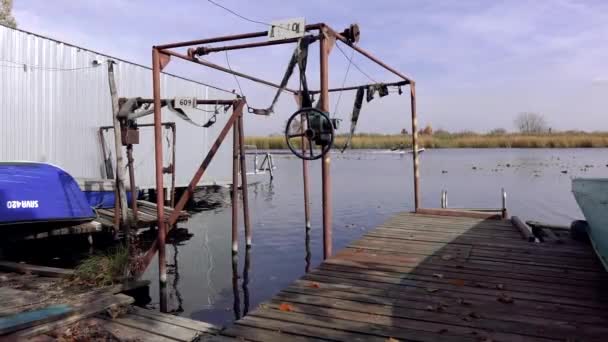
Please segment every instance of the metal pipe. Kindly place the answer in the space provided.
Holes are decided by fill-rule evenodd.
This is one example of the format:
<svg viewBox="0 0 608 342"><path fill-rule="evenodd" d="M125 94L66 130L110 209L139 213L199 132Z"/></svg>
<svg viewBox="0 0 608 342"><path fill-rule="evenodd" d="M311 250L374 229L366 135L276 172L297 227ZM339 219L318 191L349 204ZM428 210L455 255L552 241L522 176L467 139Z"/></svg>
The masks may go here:
<svg viewBox="0 0 608 342"><path fill-rule="evenodd" d="M505 188L501 188L502 206L501 214L503 219L506 219L508 215L507 213L507 209L506 205L507 195L505 190L503 189Z"/></svg>
<svg viewBox="0 0 608 342"><path fill-rule="evenodd" d="M241 182L241 186L243 206L244 221L246 241L246 245L247 251L251 247L252 241L252 234L250 222L248 199L248 185L247 178L246 159L244 147L244 138L243 115L241 114L238 119L238 134L239 152L240 160Z"/></svg>
<svg viewBox="0 0 608 342"><path fill-rule="evenodd" d="M155 46L156 49L160 50L164 50L173 48L214 43L228 41L247 39L262 37L268 36L268 31L259 31L257 32L247 33L234 35L222 36L212 38L195 40L174 43L164 44ZM305 26L305 31L318 30L325 25L322 23L318 23L316 24L310 24ZM162 52L166 53L169 51L164 51Z"/></svg>
<svg viewBox="0 0 608 342"><path fill-rule="evenodd" d="M244 100L237 100L234 106L233 113L216 139L199 168L193 177L188 186L180 198L168 220L167 223L170 229L175 224L180 213L184 209L185 205L194 192L198 183L215 155L232 126L238 117L242 112L245 102ZM159 246L159 240L157 239L152 244L146 253L142 261L142 270L145 270L151 261Z"/></svg>
<svg viewBox="0 0 608 342"><path fill-rule="evenodd" d="M389 66L373 55L365 50L353 44L346 38L332 29L328 26L325 26L326 29L338 39L356 51L369 59L385 69L405 80L410 82L414 82L411 78L405 75L393 68Z"/></svg>
<svg viewBox="0 0 608 342"><path fill-rule="evenodd" d="M324 259L329 258L332 254L332 211L331 196L330 153L326 153L322 159L322 194L323 216L323 243ZM321 110L325 112L329 112L329 97L328 66L329 48L327 39L323 36L320 41L320 96Z"/></svg>
<svg viewBox="0 0 608 342"><path fill-rule="evenodd" d="M238 187L239 149L239 119L232 125L233 135L232 167L232 184L231 189L232 191L231 195L232 203L232 251L233 255L238 254Z"/></svg>
<svg viewBox="0 0 608 342"><path fill-rule="evenodd" d="M307 231L311 229L310 211L309 190L309 173L308 160L302 158L302 169L303 183L304 205L305 220L306 236L309 237L309 232ZM302 155L306 155L306 152L308 147L307 143L307 139L302 134L301 143ZM295 96L296 103L298 104L298 108L302 108L302 96L303 95L299 94ZM301 116L300 121L300 132L304 133L305 122L303 116Z"/></svg>
<svg viewBox="0 0 608 342"><path fill-rule="evenodd" d="M343 91L356 90L361 87L365 87L370 85L372 84L365 84L363 85L353 86L338 88L332 88L327 91L330 92L336 92ZM409 81L397 81L399 82L384 83L382 84L389 86L403 86L409 84ZM312 91L308 91L312 94L317 94L321 92L318 90L310 90Z"/></svg>
<svg viewBox="0 0 608 342"><path fill-rule="evenodd" d="M137 195L135 180L134 166L133 153L133 145L128 143L127 148L127 157L128 163L129 177L131 193L131 204L133 220L132 225L135 228L137 228L139 220L138 218Z"/></svg>
<svg viewBox="0 0 608 342"><path fill-rule="evenodd" d="M163 126L166 127L171 127L175 125L175 122L165 122L160 124ZM153 123L150 123L146 124L137 124L137 127L153 127L154 125ZM112 129L115 127L113 126L101 126L100 128L100 132L103 130ZM104 148L103 148L104 150L106 149Z"/></svg>
<svg viewBox="0 0 608 342"><path fill-rule="evenodd" d="M297 38L281 39L283 40L266 41L224 46L212 47L201 46L197 48L192 48L188 50L188 55L204 55L216 52L235 50L246 49L250 48L270 46L286 44L299 42L300 37L295 37Z"/></svg>
<svg viewBox="0 0 608 342"><path fill-rule="evenodd" d="M159 253L158 257L159 265L159 286L160 308L160 312L167 312L167 282L165 246L166 230L165 230L164 207L163 178L163 161L161 115L161 108L160 73L161 69L160 60L160 55L157 49L152 49L153 69L153 87L154 109L154 128L155 150L155 166L157 205L158 234L156 246Z"/></svg>
<svg viewBox="0 0 608 342"><path fill-rule="evenodd" d="M200 105L233 105L235 100L233 99L219 99L215 100L203 99L198 99L197 98L196 103ZM154 99L150 99L142 98L137 101L140 104L152 104L154 103ZM166 105L169 100L173 106L174 104L174 99L162 99L160 100L161 106L162 106ZM138 126L142 126L144 125L140 125Z"/></svg>
<svg viewBox="0 0 608 342"><path fill-rule="evenodd" d="M414 211L417 212L420 207L419 179L419 166L418 143L417 118L416 107L416 102L415 83L411 82L410 87L411 116L412 134L412 155L413 161L414 183Z"/></svg>
<svg viewBox="0 0 608 342"><path fill-rule="evenodd" d="M167 50L164 53L186 60L218 70L253 81L259 83L279 89L281 88L279 84L274 83L266 81L262 79L229 69L213 63L207 61L194 58L175 52ZM298 91L287 88L283 89L294 94Z"/></svg>

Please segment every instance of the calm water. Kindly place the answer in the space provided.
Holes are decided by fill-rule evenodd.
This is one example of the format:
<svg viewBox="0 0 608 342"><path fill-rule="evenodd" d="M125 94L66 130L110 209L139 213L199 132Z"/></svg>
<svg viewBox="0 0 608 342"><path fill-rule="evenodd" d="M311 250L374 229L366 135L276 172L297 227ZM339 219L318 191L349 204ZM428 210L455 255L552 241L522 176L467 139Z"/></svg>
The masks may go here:
<svg viewBox="0 0 608 342"><path fill-rule="evenodd" d="M183 316L223 325L233 320L279 291L305 272L307 255L300 160L292 157L275 155L276 173L272 184L266 176L250 177L250 181L260 181L249 188L253 238L253 247L246 261L242 225L239 232L241 244L237 267L240 278L233 279L233 265L230 251L231 227L229 205L216 209L198 213L179 227L187 228L194 237L177 245L168 245L170 309L180 312ZM421 194L423 207L439 207L441 190L447 189L450 207L501 207L500 189L504 188L508 193L507 206L510 213L524 218L565 225L582 216L570 192L570 179L575 176L608 177L608 149L495 149L453 149L449 150L427 150L421 156ZM411 156L366 151L334 155L332 159L332 178L334 225L334 250L338 250L397 212L413 209L412 170ZM312 229L310 234L309 255L312 268L322 260L322 246L320 161L311 162ZM156 260L144 276L152 281L153 304L158 302Z"/></svg>

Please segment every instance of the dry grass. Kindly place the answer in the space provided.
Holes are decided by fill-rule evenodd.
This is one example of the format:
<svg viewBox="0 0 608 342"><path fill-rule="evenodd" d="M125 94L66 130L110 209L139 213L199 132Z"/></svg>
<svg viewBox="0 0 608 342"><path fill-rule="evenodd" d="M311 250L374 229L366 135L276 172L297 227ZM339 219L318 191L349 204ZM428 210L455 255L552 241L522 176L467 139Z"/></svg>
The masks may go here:
<svg viewBox="0 0 608 342"><path fill-rule="evenodd" d="M468 132L462 133L437 133L433 135L419 135L419 141L420 147L431 148L581 148L608 147L608 132L587 133L583 132L572 132L532 135L518 134L480 134ZM359 134L354 136L351 145L352 149L390 149L411 147L411 135L403 135ZM246 137L246 145L255 145L260 149L286 149L287 145L283 136L270 136L266 137ZM347 136L339 135L335 141L335 146L343 146Z"/></svg>
<svg viewBox="0 0 608 342"><path fill-rule="evenodd" d="M75 270L75 278L80 282L88 284L101 286L112 285L115 281L124 277L125 270L129 265L129 253L125 246L120 245L104 253L96 254L89 257L81 262Z"/></svg>

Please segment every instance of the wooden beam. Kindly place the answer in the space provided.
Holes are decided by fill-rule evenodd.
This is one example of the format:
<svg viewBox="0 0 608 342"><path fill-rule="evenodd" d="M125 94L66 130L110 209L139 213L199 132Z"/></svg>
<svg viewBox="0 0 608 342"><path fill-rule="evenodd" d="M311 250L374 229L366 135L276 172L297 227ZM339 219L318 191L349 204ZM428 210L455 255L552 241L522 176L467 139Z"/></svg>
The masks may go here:
<svg viewBox="0 0 608 342"><path fill-rule="evenodd" d="M538 240L534 235L532 231L532 228L529 226L517 216L512 216L511 218L511 222L512 222L514 226L518 228L521 234L524 239L530 242L538 242Z"/></svg>
<svg viewBox="0 0 608 342"><path fill-rule="evenodd" d="M428 208L418 208L415 213L418 214L459 217L477 218L482 219L491 219L498 220L502 219L501 214L476 211L456 210L450 209Z"/></svg>
<svg viewBox="0 0 608 342"><path fill-rule="evenodd" d="M57 268L53 267L40 266L22 263L19 263L7 261L0 261L0 270L3 270L11 272L24 273L33 274L50 277L60 277L64 278L72 276L74 274L74 270L70 269Z"/></svg>

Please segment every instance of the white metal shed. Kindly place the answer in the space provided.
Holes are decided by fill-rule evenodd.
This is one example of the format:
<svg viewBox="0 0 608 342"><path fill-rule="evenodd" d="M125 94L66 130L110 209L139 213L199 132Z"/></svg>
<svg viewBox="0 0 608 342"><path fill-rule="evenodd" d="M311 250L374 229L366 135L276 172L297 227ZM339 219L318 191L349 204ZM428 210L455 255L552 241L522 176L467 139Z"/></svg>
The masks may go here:
<svg viewBox="0 0 608 342"><path fill-rule="evenodd" d="M105 176L98 127L112 125L112 117L106 60L113 60L117 62L114 68L119 96L152 98L152 73L150 68L21 30L0 26L0 160L27 160L48 162L60 166L75 177L101 178ZM227 114L218 115L216 124L208 128L197 127L187 123L168 110L163 109L163 122L176 122L177 131L176 158L176 186L186 186L227 119ZM140 132L140 144L134 146L137 186L141 188L151 188L155 186L154 171L154 141L151 127L141 127ZM162 74L162 97L188 96L206 99L209 95L228 98L229 94L215 94L213 90L198 82L168 74ZM226 139L200 184L226 184L230 178L232 140ZM205 123L212 114L195 110L187 113L194 121ZM167 147L164 154L165 166L170 162L170 151ZM110 151L114 149L112 136L105 136ZM152 123L152 117L147 117L137 122Z"/></svg>

